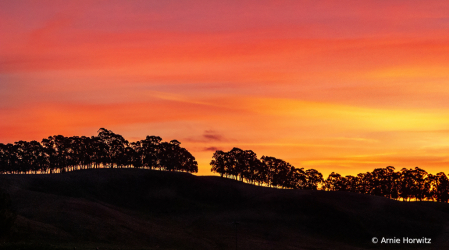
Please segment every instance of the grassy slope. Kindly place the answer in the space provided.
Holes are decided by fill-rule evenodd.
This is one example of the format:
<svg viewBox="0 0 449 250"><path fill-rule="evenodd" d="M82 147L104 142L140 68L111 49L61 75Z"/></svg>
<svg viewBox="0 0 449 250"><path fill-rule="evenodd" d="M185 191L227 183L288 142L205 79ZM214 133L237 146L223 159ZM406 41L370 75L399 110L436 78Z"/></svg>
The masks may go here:
<svg viewBox="0 0 449 250"><path fill-rule="evenodd" d="M302 190L281 190L255 186L217 177L199 177L188 174L132 169L97 169L50 175L0 175L0 183L11 196L18 215L8 246L16 242L27 245L32 244L32 249L42 245L42 250L51 246L82 249L125 249L235 249L236 226L232 223L237 220L238 249L379 249L384 246L390 249L407 248L411 245L376 245L371 243L371 237L432 237L432 248L449 248L449 205L430 202L398 202L384 198L343 192L308 191ZM419 247L429 249L428 245L413 245L413 249Z"/></svg>

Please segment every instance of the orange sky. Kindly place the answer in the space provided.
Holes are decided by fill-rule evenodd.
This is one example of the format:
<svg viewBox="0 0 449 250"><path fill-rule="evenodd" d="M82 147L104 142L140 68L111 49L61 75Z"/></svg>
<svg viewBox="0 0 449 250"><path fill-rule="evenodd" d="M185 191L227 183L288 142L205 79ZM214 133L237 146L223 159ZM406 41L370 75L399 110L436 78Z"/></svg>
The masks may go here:
<svg viewBox="0 0 449 250"><path fill-rule="evenodd" d="M177 139L198 159L200 175L210 175L209 163L215 149L228 150L237 147L254 150L259 156L266 155L284 159L297 167L314 168L327 176L332 170L344 175L370 171L378 167L394 166L398 169L420 167L430 172L449 172L449 3L444 1L186 1L167 0L163 1L0 1L0 143L8 143L20 140L39 140L50 135L94 135L99 127L105 127L132 141L142 139L147 135L159 135L166 141Z"/></svg>

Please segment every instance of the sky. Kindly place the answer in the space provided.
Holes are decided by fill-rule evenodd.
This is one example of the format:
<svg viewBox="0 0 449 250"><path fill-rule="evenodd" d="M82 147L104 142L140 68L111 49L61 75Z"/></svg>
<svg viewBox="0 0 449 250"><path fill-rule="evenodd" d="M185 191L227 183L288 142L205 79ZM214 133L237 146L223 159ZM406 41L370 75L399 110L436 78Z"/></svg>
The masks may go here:
<svg viewBox="0 0 449 250"><path fill-rule="evenodd" d="M218 1L192 0L138 1L49 1L0 1L0 143L10 143L20 140L41 140L51 135L96 135L99 128L107 128L131 141L144 139L148 135L158 135L165 141L176 139L195 156L199 164L199 175L211 175L209 163L215 150L229 151L234 147L254 151L258 157L265 155L283 159L298 168L319 170L326 177L332 172L351 175L393 165L396 169L420 167L431 173L449 172L449 2L403 0L377 1L311 1L236 0Z"/></svg>

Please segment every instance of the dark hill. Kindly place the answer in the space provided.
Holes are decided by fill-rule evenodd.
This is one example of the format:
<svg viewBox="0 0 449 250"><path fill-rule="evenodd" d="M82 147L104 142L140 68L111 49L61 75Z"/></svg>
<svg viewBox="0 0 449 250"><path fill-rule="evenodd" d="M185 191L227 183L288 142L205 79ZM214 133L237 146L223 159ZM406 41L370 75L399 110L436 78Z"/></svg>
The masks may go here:
<svg viewBox="0 0 449 250"><path fill-rule="evenodd" d="M129 169L92 169L61 174L45 175L0 175L1 186L9 193L18 216L8 241L1 246L7 249L52 249L96 249L194 249L236 249L236 235L239 249L420 249L440 249L449 247L449 205L430 202L399 202L380 197L352 193L297 190L281 190L255 186L217 177L199 177L184 173ZM409 238L432 238L431 245L419 244L375 244L371 243L372 237Z"/></svg>

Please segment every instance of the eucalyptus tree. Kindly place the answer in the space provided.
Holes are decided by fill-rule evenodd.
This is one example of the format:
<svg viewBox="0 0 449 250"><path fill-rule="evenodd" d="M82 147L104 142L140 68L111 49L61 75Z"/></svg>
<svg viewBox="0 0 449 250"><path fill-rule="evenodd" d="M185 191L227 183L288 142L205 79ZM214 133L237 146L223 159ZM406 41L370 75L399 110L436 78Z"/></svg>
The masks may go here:
<svg viewBox="0 0 449 250"><path fill-rule="evenodd" d="M9 143L7 144L0 144L0 162L1 172L6 173L13 173L18 170L17 165L18 167L18 161L17 156L15 151L15 147L13 144Z"/></svg>
<svg viewBox="0 0 449 250"><path fill-rule="evenodd" d="M397 172L395 172L395 167L391 166L387 166L385 169L386 179L385 178L386 186L386 190L388 190L387 194L386 192L386 197L396 199L399 197L399 184L400 174Z"/></svg>
<svg viewBox="0 0 449 250"><path fill-rule="evenodd" d="M7 143L7 149L9 153L8 162L9 162L9 166L11 173L20 173L20 160L17 152L18 150L18 146L9 143L8 145Z"/></svg>
<svg viewBox="0 0 449 250"><path fill-rule="evenodd" d="M212 157L212 159L210 163L211 167L211 172L219 173L222 179L225 173L225 159L226 153L221 150L216 150L218 151L215 151Z"/></svg>
<svg viewBox="0 0 449 250"><path fill-rule="evenodd" d="M409 200L409 202L411 198L414 198L414 193L415 185L414 174L412 169L408 169L405 168L401 169L400 174L399 197L403 199L405 201Z"/></svg>
<svg viewBox="0 0 449 250"><path fill-rule="evenodd" d="M426 189L425 191L426 185L426 179L428 175L428 173L424 170L420 168L416 167L415 168L412 173L413 173L414 184L415 184L413 188L413 194L415 198L420 200L421 202L426 196Z"/></svg>
<svg viewBox="0 0 449 250"><path fill-rule="evenodd" d="M198 172L198 165L195 159L186 149L181 147L180 142L176 140L173 140L168 143L167 142L163 142L158 145L159 150L157 153L156 158L158 162L160 170L177 171Z"/></svg>
<svg viewBox="0 0 449 250"><path fill-rule="evenodd" d="M445 173L441 172L436 174L436 178L435 185L436 183L435 190L435 196L437 200L438 201L447 203L449 199L449 180Z"/></svg>
<svg viewBox="0 0 449 250"><path fill-rule="evenodd" d="M327 178L325 181L323 186L326 191L338 191L342 188L340 186L341 184L341 180L342 176L338 173L332 172Z"/></svg>
<svg viewBox="0 0 449 250"><path fill-rule="evenodd" d="M259 186L263 184L267 184L269 183L268 176L269 171L268 169L262 161L261 159L257 159L257 160L255 163L255 170L256 172L254 181L258 183Z"/></svg>
<svg viewBox="0 0 449 250"><path fill-rule="evenodd" d="M44 153L43 146L38 142L33 140L28 143L28 147L27 149L30 159L29 166L28 168L36 173L39 171L45 171L46 169L46 158Z"/></svg>
<svg viewBox="0 0 449 250"><path fill-rule="evenodd" d="M91 168L94 161L94 152L95 154L93 141L91 137L81 136L80 139L80 145L79 147L81 151L80 154L80 161L84 168Z"/></svg>
<svg viewBox="0 0 449 250"><path fill-rule="evenodd" d="M431 201L435 201L436 195L437 180L437 176L429 173L425 179L424 188L425 192L424 195L425 199Z"/></svg>
<svg viewBox="0 0 449 250"><path fill-rule="evenodd" d="M124 150L122 156L121 154L119 165L121 166L125 166L130 167L128 166L133 166L134 160L134 158L136 154L134 148L130 145L128 145Z"/></svg>
<svg viewBox="0 0 449 250"><path fill-rule="evenodd" d="M345 190L352 192L358 192L358 188L360 180L359 180L358 176L347 175L345 178L346 180L345 184L346 184Z"/></svg>
<svg viewBox="0 0 449 250"><path fill-rule="evenodd" d="M365 194L367 193L368 185L368 184L365 178L366 173L359 173L358 175L357 173L356 179L355 190L354 192Z"/></svg>
<svg viewBox="0 0 449 250"><path fill-rule="evenodd" d="M259 168L258 169L259 160L257 157L256 153L255 153L251 150L244 150L242 156L242 165L244 166L242 172L242 177L248 181L249 183L253 183L257 179L256 175Z"/></svg>
<svg viewBox="0 0 449 250"><path fill-rule="evenodd" d="M187 150L184 148L180 147L177 149L177 153L178 165L177 163L178 169L175 170L186 172L195 173L199 172L198 171L198 164L193 155Z"/></svg>
<svg viewBox="0 0 449 250"><path fill-rule="evenodd" d="M46 159L45 164L46 164L45 169L46 170L48 169L50 172L50 174L54 172L57 167L57 153L55 147L54 136L50 136L47 138L42 139L43 151Z"/></svg>
<svg viewBox="0 0 449 250"><path fill-rule="evenodd" d="M372 182L372 186L371 193L375 195L388 197L389 199L392 195L392 191L393 189L397 190L396 183L397 176L395 174L394 169L396 169L392 166L388 166L385 168L377 168L373 170L371 177Z"/></svg>
<svg viewBox="0 0 449 250"><path fill-rule="evenodd" d="M235 176L235 179L238 180L240 176L240 180L243 181L243 173L245 170L246 166L244 162L244 152L242 149L234 147L231 151L228 152L229 162L229 167L228 171L231 176Z"/></svg>
<svg viewBox="0 0 449 250"><path fill-rule="evenodd" d="M56 157L55 156L56 164L56 168L62 170L60 171L64 171L68 164L67 165L69 158L70 151L68 147L69 145L67 138L61 135L56 135L54 136L49 137L53 142L53 147L55 151Z"/></svg>
<svg viewBox="0 0 449 250"><path fill-rule="evenodd" d="M122 137L124 136L122 136L104 128L100 128L98 131L98 136L103 143L107 145L108 155L106 159L106 164L110 164L110 168L113 168L115 163L119 162L119 160L124 152L126 146L127 147L129 143L129 142Z"/></svg>
<svg viewBox="0 0 449 250"><path fill-rule="evenodd" d="M274 157L266 156L262 156L261 159L261 161L263 165L267 170L267 182L268 186L275 186L273 181L275 178L275 177L277 174L278 159Z"/></svg>
<svg viewBox="0 0 449 250"><path fill-rule="evenodd" d="M307 189L316 190L321 186L324 181L322 174L318 171L314 169L308 169L306 172L306 184L305 188Z"/></svg>
<svg viewBox="0 0 449 250"><path fill-rule="evenodd" d="M158 167L162 170L161 158L166 156L163 156L167 153L163 151L167 149L162 147L166 144L162 145L161 144L162 138L158 136L146 136L146 138L138 143L139 146L140 144L140 148L135 148L136 152L140 152L140 160L142 161L142 165L151 169ZM135 147L138 145L134 145Z"/></svg>
<svg viewBox="0 0 449 250"><path fill-rule="evenodd" d="M351 186L350 188L351 183L350 176L341 176L340 183L339 181L340 190L338 191L351 191Z"/></svg>
<svg viewBox="0 0 449 250"><path fill-rule="evenodd" d="M166 161L162 164L164 166L166 170L171 171L179 170L181 167L180 156L181 152L180 147L180 142L176 140L172 140L168 143L165 142L161 144L165 154L165 157L161 157L161 159Z"/></svg>
<svg viewBox="0 0 449 250"><path fill-rule="evenodd" d="M306 187L307 179L306 173L304 170L304 168L293 168L292 171L293 172L292 177L293 178L292 183L295 186L292 188L299 189L303 189Z"/></svg>
<svg viewBox="0 0 449 250"><path fill-rule="evenodd" d="M301 188L299 185L299 180L296 178L299 177L298 173L299 173L297 168L288 164L290 167L290 168L286 174L285 177L285 179L282 186L285 188L294 189Z"/></svg>
<svg viewBox="0 0 449 250"><path fill-rule="evenodd" d="M132 142L131 141L130 146L133 150L133 154L131 160L132 164L135 168L139 168L143 166L143 151L141 141L135 141L137 142Z"/></svg>
<svg viewBox="0 0 449 250"><path fill-rule="evenodd" d="M96 136L92 136L91 138L93 155L92 159L96 168L100 167L101 165L105 166L106 164L109 160L109 147L100 137Z"/></svg>
<svg viewBox="0 0 449 250"><path fill-rule="evenodd" d="M1 173L5 173L7 172L7 168L9 164L8 163L8 152L6 150L6 145L2 143L0 143L0 171Z"/></svg>
<svg viewBox="0 0 449 250"><path fill-rule="evenodd" d="M283 160L279 159L277 159L276 162L276 171L273 177L273 180L272 180L275 185L279 187L284 187L288 186L288 179L287 181L288 175L292 167L289 163Z"/></svg>
<svg viewBox="0 0 449 250"><path fill-rule="evenodd" d="M159 150L156 155L157 165L160 171L164 170L168 170L170 171L174 169L173 154L173 149L171 144L167 142L163 142L159 144Z"/></svg>
<svg viewBox="0 0 449 250"><path fill-rule="evenodd" d="M372 171L372 180L371 184L372 188L371 191L373 195L382 196L387 192L385 185L385 172L383 168L377 168Z"/></svg>

